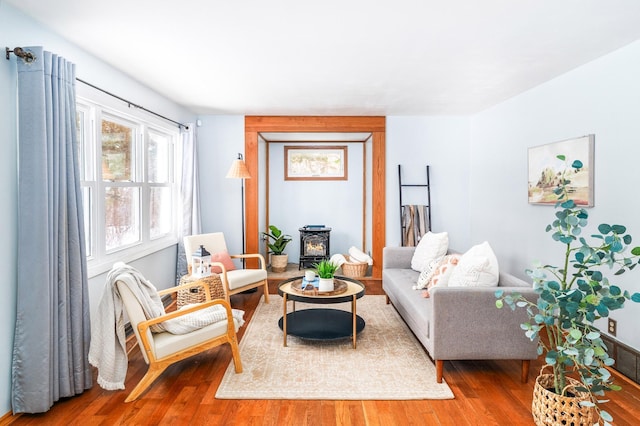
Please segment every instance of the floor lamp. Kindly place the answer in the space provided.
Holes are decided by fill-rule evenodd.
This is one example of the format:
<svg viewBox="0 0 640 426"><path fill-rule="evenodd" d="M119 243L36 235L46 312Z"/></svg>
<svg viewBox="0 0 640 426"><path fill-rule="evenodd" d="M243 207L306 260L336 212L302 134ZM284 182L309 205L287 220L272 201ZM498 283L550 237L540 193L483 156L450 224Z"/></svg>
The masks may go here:
<svg viewBox="0 0 640 426"><path fill-rule="evenodd" d="M242 227L242 253L245 254L245 211L244 188L244 179L252 178L243 159L242 153L238 153L238 158L232 163L231 167L226 176L228 178L241 179L241 195ZM245 260L243 257L242 262L244 268L245 264Z"/></svg>

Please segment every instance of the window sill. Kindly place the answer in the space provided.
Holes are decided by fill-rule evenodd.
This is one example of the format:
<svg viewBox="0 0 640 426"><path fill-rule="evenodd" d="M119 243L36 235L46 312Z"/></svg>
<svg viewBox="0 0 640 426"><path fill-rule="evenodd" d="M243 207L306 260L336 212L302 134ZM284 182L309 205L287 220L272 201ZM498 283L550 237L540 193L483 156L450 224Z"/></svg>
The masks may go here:
<svg viewBox="0 0 640 426"><path fill-rule="evenodd" d="M88 270L88 278L92 278L109 271L112 267L114 263L119 262L129 263L153 254L169 247L177 244L177 239L172 237L161 239L150 244L146 244L145 247L136 246L114 253L107 255L100 259L92 259L87 262Z"/></svg>

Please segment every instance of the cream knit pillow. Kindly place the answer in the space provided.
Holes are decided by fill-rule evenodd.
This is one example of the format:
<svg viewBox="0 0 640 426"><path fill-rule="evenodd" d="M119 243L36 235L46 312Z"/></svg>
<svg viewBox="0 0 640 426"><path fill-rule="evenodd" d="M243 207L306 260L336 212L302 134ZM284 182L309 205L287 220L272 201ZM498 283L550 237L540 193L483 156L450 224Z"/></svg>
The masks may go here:
<svg viewBox="0 0 640 426"><path fill-rule="evenodd" d="M499 278L499 271L498 262L496 257L488 242L485 241L481 244L474 246L461 256L457 266L453 271L448 283L449 287L492 287L497 286Z"/></svg>
<svg viewBox="0 0 640 426"><path fill-rule="evenodd" d="M421 273L432 261L442 258L447 253L449 241L447 232L435 233L429 231L421 238L414 252L411 262L411 269Z"/></svg>

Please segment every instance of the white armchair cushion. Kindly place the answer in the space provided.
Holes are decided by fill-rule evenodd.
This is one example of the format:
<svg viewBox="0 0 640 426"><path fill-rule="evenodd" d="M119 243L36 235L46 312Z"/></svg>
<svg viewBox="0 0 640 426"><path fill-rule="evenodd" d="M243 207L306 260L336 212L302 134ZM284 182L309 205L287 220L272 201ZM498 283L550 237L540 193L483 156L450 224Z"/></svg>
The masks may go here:
<svg viewBox="0 0 640 426"><path fill-rule="evenodd" d="M157 359L174 354L179 351L201 343L206 340L225 335L227 331L227 320L214 323L210 325L186 334L178 335L166 332L158 333L154 333L151 341L155 352L154 354ZM236 333L239 328L237 320L234 319Z"/></svg>
<svg viewBox="0 0 640 426"><path fill-rule="evenodd" d="M433 261L442 258L447 253L449 241L447 232L435 233L429 231L421 238L415 249L411 262L411 269L421 273Z"/></svg>
<svg viewBox="0 0 640 426"><path fill-rule="evenodd" d="M249 284L255 283L261 280L267 280L267 274L266 270L260 269L238 269L231 271L227 271L228 286L231 291Z"/></svg>

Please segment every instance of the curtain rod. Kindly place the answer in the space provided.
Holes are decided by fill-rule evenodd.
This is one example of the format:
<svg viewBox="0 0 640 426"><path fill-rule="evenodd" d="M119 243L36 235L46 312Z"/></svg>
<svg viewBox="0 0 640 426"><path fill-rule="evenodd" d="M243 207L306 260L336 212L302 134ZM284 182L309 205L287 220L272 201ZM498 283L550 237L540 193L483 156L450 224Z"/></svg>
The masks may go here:
<svg viewBox="0 0 640 426"><path fill-rule="evenodd" d="M164 116L132 102L127 100L108 91L98 87L81 79L76 77L76 81L80 82L104 93L117 99L127 104L130 108L133 107L144 111L175 124L180 128L184 128L185 130L189 130L189 126ZM32 53L26 51L20 47L17 47L11 50L6 46L6 59L10 61L10 54L12 53L18 57L29 63L35 60L37 58Z"/></svg>
<svg viewBox="0 0 640 426"><path fill-rule="evenodd" d="M130 107L137 108L154 115L167 121L171 122L175 124L180 128L184 128L185 130L189 130L189 126L187 125L171 119L148 109L142 106L136 104L121 97L103 89L96 86L77 77L76 76L76 80L95 89L100 91L121 101L125 103Z"/></svg>

